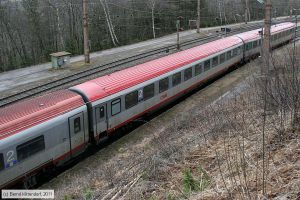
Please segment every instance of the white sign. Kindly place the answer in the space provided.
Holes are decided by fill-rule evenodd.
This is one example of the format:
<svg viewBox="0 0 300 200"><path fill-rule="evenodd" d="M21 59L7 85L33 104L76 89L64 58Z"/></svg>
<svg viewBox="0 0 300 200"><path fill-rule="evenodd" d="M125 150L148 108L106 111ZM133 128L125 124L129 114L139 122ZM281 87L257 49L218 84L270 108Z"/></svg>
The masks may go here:
<svg viewBox="0 0 300 200"><path fill-rule="evenodd" d="M54 199L54 190L2 190L2 194L1 195L2 199Z"/></svg>

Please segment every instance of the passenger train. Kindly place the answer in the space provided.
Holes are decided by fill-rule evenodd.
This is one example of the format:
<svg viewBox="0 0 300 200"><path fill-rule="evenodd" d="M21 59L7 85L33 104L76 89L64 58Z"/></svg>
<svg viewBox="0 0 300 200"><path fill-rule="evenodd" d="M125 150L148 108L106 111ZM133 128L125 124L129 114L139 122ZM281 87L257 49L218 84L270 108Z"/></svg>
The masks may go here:
<svg viewBox="0 0 300 200"><path fill-rule="evenodd" d="M260 53L262 42L259 29L224 38L154 60L101 77L70 88L18 103L0 109L0 188L8 188L17 183L23 182L28 188L36 183L36 175L55 167L64 165L73 158L84 152L89 144L98 144L117 130L136 119L156 110L211 79L223 73L230 68ZM272 38L272 48L294 39L296 27L294 23L282 23L271 27Z"/></svg>

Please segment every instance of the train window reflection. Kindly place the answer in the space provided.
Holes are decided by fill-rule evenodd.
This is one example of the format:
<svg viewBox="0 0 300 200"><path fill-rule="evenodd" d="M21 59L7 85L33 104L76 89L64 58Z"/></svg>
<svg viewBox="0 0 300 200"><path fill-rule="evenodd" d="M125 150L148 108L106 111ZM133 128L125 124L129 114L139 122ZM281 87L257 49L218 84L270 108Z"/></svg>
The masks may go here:
<svg viewBox="0 0 300 200"><path fill-rule="evenodd" d="M44 135L40 136L31 140L20 145L16 147L17 153L18 161L20 161L24 160L29 157L45 149L45 145L44 136L42 136Z"/></svg>

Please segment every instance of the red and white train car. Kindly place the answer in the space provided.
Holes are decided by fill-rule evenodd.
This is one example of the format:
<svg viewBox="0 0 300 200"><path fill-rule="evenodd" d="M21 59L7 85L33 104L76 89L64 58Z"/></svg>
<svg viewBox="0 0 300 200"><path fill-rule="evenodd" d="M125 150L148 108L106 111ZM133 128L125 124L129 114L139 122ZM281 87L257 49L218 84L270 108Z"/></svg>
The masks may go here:
<svg viewBox="0 0 300 200"><path fill-rule="evenodd" d="M56 92L27 101L19 103L0 109L0 188L8 187L9 185L21 180L25 179L26 184L30 185L35 183L34 176L42 169L62 164L85 150L85 148L89 141L87 122L88 118L87 113L87 108L81 96L68 90Z"/></svg>
<svg viewBox="0 0 300 200"><path fill-rule="evenodd" d="M239 37L233 36L212 42L142 64L95 79L71 88L71 90L77 92L84 97L90 112L90 119L93 135L97 142L103 137L131 121L171 101L202 83L222 73L232 66L240 62L243 58L242 50L243 42Z"/></svg>

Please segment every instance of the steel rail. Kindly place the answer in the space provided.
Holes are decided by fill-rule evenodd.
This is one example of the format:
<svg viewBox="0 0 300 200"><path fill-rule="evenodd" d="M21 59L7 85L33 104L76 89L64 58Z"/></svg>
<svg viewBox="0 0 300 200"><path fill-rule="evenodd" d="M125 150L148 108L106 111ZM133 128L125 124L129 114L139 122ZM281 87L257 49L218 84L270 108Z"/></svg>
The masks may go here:
<svg viewBox="0 0 300 200"><path fill-rule="evenodd" d="M37 95L71 83L73 82L78 84L78 80L91 76L104 71L119 67L119 66L133 62L139 60L162 53L166 52L166 50L174 50L177 48L176 44L172 44L148 51L148 52L137 54L136 55L121 59L108 63L96 66L73 74L64 76L45 84L35 86L30 88L8 96L0 98L0 108L22 100L32 97ZM197 43L203 44L212 41L221 37L225 36L225 34L224 32L220 34L215 34L201 38L194 39L182 42L181 46L188 46ZM227 34L226 35L227 36L231 36L237 33L255 29L261 27L262 22L257 22L259 23L253 25L241 26ZM292 21L285 19L277 23L281 23L284 21Z"/></svg>

